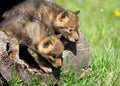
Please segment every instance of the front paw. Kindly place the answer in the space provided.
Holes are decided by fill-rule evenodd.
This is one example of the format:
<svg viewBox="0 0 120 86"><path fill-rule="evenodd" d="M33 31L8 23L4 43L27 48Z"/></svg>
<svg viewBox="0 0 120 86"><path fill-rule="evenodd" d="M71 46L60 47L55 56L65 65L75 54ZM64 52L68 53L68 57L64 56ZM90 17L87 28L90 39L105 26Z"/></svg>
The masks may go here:
<svg viewBox="0 0 120 86"><path fill-rule="evenodd" d="M41 67L42 70L46 73L52 73L52 69L48 67Z"/></svg>

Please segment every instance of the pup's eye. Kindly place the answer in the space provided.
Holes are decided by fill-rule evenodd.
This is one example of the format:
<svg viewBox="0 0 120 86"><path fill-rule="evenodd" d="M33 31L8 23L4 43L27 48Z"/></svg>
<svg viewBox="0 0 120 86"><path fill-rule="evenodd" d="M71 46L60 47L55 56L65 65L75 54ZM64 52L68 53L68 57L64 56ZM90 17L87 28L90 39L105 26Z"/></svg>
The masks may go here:
<svg viewBox="0 0 120 86"><path fill-rule="evenodd" d="M71 32L72 30L73 29L68 30Z"/></svg>
<svg viewBox="0 0 120 86"><path fill-rule="evenodd" d="M45 42L43 46L43 47L47 48L51 43L50 39L49 41Z"/></svg>

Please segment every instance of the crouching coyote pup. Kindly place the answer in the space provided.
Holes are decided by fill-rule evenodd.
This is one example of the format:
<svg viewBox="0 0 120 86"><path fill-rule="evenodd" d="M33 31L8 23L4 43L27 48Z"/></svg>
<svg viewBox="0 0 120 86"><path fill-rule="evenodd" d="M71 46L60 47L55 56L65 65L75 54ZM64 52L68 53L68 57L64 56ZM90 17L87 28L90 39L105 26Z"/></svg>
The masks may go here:
<svg viewBox="0 0 120 86"><path fill-rule="evenodd" d="M9 37L10 41L10 50L12 58L19 59L19 44L22 44L28 47L29 49L38 54L40 54L50 63L55 67L60 66L61 66L61 59L62 59L61 55L64 49L64 46L60 40L60 37L62 36L58 36L58 37L54 35L53 29L49 28L48 30L48 27L43 23L42 22L42 21L36 19L29 15L25 14L21 14L21 15L14 16L9 18L7 18L1 22L0 26L0 30L1 30ZM37 61L36 58L35 60ZM58 45L60 46L57 46Z"/></svg>
<svg viewBox="0 0 120 86"><path fill-rule="evenodd" d="M52 35L45 38L40 42L39 46L39 50L42 56L54 67L59 69L60 67L61 69L62 63L62 53L64 49L64 45L63 44L60 40L61 36L61 34L59 35ZM48 73L52 72L52 69L48 66L44 66L46 65L45 61L41 58L40 59L39 54L36 53L29 49L28 48L29 53L33 56L35 60L38 64L42 70Z"/></svg>
<svg viewBox="0 0 120 86"><path fill-rule="evenodd" d="M20 3L12 8L12 9L4 13L3 16L4 18L16 15L28 13L30 15L34 18L35 18L45 23L48 27L53 29L55 33L60 33L67 39L72 42L76 42L78 40L79 36L78 32L79 24L79 20L77 14L78 16L79 11L74 12L70 11L67 11L60 6L55 3L51 1L45 0L26 0L21 3Z"/></svg>

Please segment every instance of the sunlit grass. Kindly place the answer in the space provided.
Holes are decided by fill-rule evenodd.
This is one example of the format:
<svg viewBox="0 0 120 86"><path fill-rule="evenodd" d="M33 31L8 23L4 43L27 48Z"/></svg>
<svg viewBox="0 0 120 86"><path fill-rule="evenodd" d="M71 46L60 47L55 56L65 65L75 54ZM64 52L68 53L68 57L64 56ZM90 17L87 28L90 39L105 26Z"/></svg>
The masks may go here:
<svg viewBox="0 0 120 86"><path fill-rule="evenodd" d="M91 66L92 70L92 77L88 78L87 77L82 80L75 78L74 74L69 78L73 78L71 79L67 78L69 77L65 77L62 79L67 79L65 80L67 81L60 85L63 86L119 86L120 84L120 43L120 39L119 35L120 31L120 24L119 26L120 21L120 17L113 14L116 10L116 8L119 8L120 4L119 0L114 1L112 0L104 0L106 1L98 0L63 0L65 1L59 0L53 0L55 1L59 4L63 6L65 8L73 11L78 10L80 10L79 19L80 17L81 25L79 30L85 35L85 36L90 46L90 49L92 53L92 62Z"/></svg>

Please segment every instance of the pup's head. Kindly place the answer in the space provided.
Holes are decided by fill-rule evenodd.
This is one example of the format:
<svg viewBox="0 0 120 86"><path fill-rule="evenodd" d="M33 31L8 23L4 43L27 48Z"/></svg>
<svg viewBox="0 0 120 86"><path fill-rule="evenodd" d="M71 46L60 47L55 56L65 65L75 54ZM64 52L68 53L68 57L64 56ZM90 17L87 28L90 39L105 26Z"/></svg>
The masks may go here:
<svg viewBox="0 0 120 86"><path fill-rule="evenodd" d="M79 14L79 11L73 12L69 11L65 11L60 13L59 13L56 18L54 22L54 25L56 29L56 32L60 33L66 38L70 41L73 42L77 41L79 37L78 30L80 21L79 23L79 19L77 15Z"/></svg>
<svg viewBox="0 0 120 86"><path fill-rule="evenodd" d="M42 56L45 57L45 58L48 62L52 64L52 66L56 67L57 68L61 67L62 63L62 53L64 49L64 45L63 44L60 40L61 36L61 34L59 35L52 35L45 38L39 43L38 48L39 51Z"/></svg>

